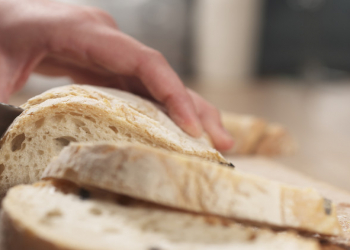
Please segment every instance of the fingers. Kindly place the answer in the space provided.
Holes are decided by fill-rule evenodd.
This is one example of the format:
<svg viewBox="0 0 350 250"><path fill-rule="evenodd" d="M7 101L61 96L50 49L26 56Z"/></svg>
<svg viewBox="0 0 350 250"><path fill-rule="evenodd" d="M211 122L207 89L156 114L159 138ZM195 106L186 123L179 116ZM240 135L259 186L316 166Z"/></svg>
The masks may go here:
<svg viewBox="0 0 350 250"><path fill-rule="evenodd" d="M219 150L223 151L228 150L232 147L234 143L231 136L224 128L221 122L220 112L213 106L206 101L200 96L196 93L190 90L188 91L192 98L194 102L197 112L202 124L204 130L208 133L212 140L215 147Z"/></svg>
<svg viewBox="0 0 350 250"><path fill-rule="evenodd" d="M54 43L53 52L60 52L64 46L64 52L74 51L70 56L78 58L81 60L90 60L116 74L130 76L135 76L139 78L152 96L156 100L165 105L171 118L185 131L191 135L197 137L202 134L202 127L196 113L194 105L182 82L161 54L145 46L128 36L116 30L109 27L94 26L81 24L78 30L69 30L70 34L61 35L67 40L61 39L61 44Z"/></svg>
<svg viewBox="0 0 350 250"><path fill-rule="evenodd" d="M197 137L202 134L202 126L198 117L192 100L186 90L182 82L177 75L171 68L163 56L159 52L146 48L142 53L137 66L135 73L143 82L151 94L156 100L165 105L171 118L182 128L191 135Z"/></svg>
<svg viewBox="0 0 350 250"><path fill-rule="evenodd" d="M113 73L102 68L101 66L88 64L84 65L78 64L70 60L66 60L65 58L57 57L51 55L48 56L36 67L35 72L45 75L52 76L69 76L75 83L96 85L106 87L112 87L120 89L126 91L131 92L137 95L142 96L148 99L154 100L148 91L139 79L135 77L123 76Z"/></svg>

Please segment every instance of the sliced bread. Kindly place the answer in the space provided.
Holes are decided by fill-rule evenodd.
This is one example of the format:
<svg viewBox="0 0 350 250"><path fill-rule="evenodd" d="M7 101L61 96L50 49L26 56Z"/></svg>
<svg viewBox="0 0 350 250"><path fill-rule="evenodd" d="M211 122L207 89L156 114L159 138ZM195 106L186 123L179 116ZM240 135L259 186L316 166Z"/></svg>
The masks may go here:
<svg viewBox="0 0 350 250"><path fill-rule="evenodd" d="M20 250L24 249L39 250L156 250L214 250L218 249L229 250L312 250L321 249L316 240L303 238L293 233L287 232L276 233L269 230L244 226L232 221L212 216L204 216L182 212L139 201L123 196L112 194L106 191L81 189L75 185L60 181L54 182L42 182L31 185L23 185L12 188L4 200L1 218L3 226L1 232L1 250Z"/></svg>
<svg viewBox="0 0 350 250"><path fill-rule="evenodd" d="M328 235L339 235L341 231L334 207L329 200L325 199L314 190L307 188L297 188L244 173L222 165L197 158L141 145L125 144L101 143L97 144L72 144L64 149L57 158L50 163L43 174L43 178L55 178L68 180L83 186L92 186L118 193L172 207L204 214L212 214L236 219L286 228L290 228Z"/></svg>
<svg viewBox="0 0 350 250"><path fill-rule="evenodd" d="M296 150L297 146L295 141L283 126L267 122L263 119L248 115L241 115L228 112L222 112L222 118L223 124L227 131L232 135L235 140L235 146L224 154L232 154L241 155L254 154L270 156L287 155L293 154Z"/></svg>
<svg viewBox="0 0 350 250"><path fill-rule="evenodd" d="M23 107L25 111L16 119L0 141L0 196L4 195L8 188L21 183L30 183L39 180L42 172L53 156L58 155L62 148L71 142L124 141L141 143L149 146L156 147L204 158L208 160L228 164L219 152L212 148L209 141L203 137L197 139L189 136L173 123L171 119L150 102L126 92L104 88L106 92L87 86L72 85L53 89L29 100ZM113 95L106 93L113 91Z"/></svg>

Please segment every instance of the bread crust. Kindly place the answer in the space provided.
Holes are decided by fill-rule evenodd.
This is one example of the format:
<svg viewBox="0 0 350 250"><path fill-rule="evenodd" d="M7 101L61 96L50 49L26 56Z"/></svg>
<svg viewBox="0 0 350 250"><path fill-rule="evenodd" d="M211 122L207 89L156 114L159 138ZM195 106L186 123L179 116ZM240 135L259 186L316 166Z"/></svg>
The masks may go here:
<svg viewBox="0 0 350 250"><path fill-rule="evenodd" d="M235 140L235 145L231 150L223 152L226 154L247 155L263 155L268 156L291 155L297 150L297 146L295 141L284 127L278 124L269 123L263 119L254 116L237 114L228 112L222 112L222 118L223 124L226 129L232 136Z"/></svg>
<svg viewBox="0 0 350 250"><path fill-rule="evenodd" d="M207 214L214 214L226 217L263 223L274 226L298 229L321 234L338 235L341 231L333 204L326 204L324 199L314 189L297 188L243 173L223 166L198 159L140 145L101 143L99 144L73 144L65 148L58 157L45 170L43 177L65 179L81 185L96 187L165 205L191 211Z"/></svg>

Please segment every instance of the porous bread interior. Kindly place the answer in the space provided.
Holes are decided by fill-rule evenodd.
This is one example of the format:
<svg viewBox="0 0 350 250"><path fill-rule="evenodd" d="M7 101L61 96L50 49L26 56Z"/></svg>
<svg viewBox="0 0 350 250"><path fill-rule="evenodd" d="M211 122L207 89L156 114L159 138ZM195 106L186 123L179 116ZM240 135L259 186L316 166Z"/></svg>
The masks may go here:
<svg viewBox="0 0 350 250"><path fill-rule="evenodd" d="M168 123L172 123L165 115L157 114L163 121L161 126L159 121L150 118L124 102L111 97L112 102L106 99L96 99L78 95L71 95L51 99L47 98L36 104L31 105L17 118L9 129L0 143L0 195L4 194L8 188L20 183L31 183L40 179L41 173L53 157L59 154L63 147L68 145L72 141L76 142L119 141L136 142L155 147L159 147L173 151L203 157L209 160L226 162L221 155L202 140L191 139L188 135L183 135L177 131L170 130Z"/></svg>
<svg viewBox="0 0 350 250"><path fill-rule="evenodd" d="M288 249L319 249L318 243L313 240L302 238L288 232L280 233L274 233L268 230L247 227L228 220L224 220L216 217L201 216L172 210L163 207L130 199L103 191L91 191L89 199L83 200L77 195L79 189L74 186L67 188L66 183L62 190L59 183L43 182L32 186L18 186L11 189L5 199L3 205L4 212L23 229L21 233L27 232L33 237L37 237L68 249L89 249L111 250L121 249L125 250L164 249L170 250L181 249L244 249L248 250L259 249L279 250Z"/></svg>

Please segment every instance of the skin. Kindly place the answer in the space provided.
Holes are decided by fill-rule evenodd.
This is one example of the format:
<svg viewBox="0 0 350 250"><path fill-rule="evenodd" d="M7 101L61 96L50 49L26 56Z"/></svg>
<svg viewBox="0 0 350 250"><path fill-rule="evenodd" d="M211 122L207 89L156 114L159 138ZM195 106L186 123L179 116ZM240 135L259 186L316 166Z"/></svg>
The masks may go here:
<svg viewBox="0 0 350 250"><path fill-rule="evenodd" d="M90 7L84 7L66 4L45 0L0 0L0 102L8 102L10 95L23 87L32 71L51 76L70 76L74 82L118 88L155 100L165 107L169 115L184 131L195 137L201 136L204 131L208 133L217 149L226 150L232 147L233 141L221 124L220 115L217 109L194 92L186 88L161 53L144 45L120 31L112 17L104 11Z"/></svg>

